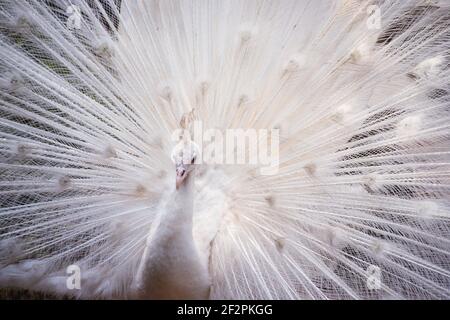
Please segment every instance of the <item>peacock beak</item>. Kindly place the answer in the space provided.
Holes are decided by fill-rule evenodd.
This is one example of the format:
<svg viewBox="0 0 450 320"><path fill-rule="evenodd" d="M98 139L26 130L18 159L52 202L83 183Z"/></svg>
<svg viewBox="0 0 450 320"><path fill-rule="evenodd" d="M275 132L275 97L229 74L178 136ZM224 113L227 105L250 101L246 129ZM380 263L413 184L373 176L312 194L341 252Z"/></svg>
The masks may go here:
<svg viewBox="0 0 450 320"><path fill-rule="evenodd" d="M178 166L177 165L176 172L176 189L177 189L181 186L187 175L187 171L185 167L182 165Z"/></svg>

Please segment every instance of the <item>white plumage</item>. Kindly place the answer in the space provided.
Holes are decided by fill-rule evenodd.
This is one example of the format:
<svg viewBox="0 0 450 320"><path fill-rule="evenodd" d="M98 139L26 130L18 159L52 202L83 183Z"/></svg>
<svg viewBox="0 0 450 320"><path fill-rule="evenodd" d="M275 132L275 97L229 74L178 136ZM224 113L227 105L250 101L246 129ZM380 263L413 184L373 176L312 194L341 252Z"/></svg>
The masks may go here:
<svg viewBox="0 0 450 320"><path fill-rule="evenodd" d="M210 290L210 282L209 271L207 266L208 262L204 255L209 256L209 248L200 247L203 251L204 256L199 253L193 235L194 196L195 188L195 170L194 165L196 154L188 147L181 149L181 155L175 163L177 168L176 189L165 204L153 225L148 237L134 283L131 290L138 298L157 299L208 299ZM181 161L184 157L188 161Z"/></svg>
<svg viewBox="0 0 450 320"><path fill-rule="evenodd" d="M446 1L281 0L171 1L13 1L2 0L0 10L0 287L23 288L85 298L140 298L325 299L450 298L450 169L450 68L450 17ZM183 115L195 109L194 116L206 128L222 130L231 128L280 129L280 163L277 175L261 175L258 166L198 164L190 191L181 197L175 188L175 171L171 158L173 132L178 129ZM74 264L81 268L81 290L68 290L66 268ZM68 6L80 8L80 29L67 26ZM373 266L382 272L378 289L368 285Z"/></svg>

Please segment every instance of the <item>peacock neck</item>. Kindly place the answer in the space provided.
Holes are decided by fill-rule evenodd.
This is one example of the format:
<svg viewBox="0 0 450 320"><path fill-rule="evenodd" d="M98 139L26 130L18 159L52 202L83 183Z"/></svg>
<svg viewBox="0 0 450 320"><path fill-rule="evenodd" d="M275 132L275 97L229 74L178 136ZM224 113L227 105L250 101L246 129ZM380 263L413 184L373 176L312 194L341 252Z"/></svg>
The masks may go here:
<svg viewBox="0 0 450 320"><path fill-rule="evenodd" d="M176 189L176 193L181 197L185 197L186 199L184 200L190 200L193 204L193 198L192 196L193 194L195 176L194 178L194 172L191 172L185 179L178 189Z"/></svg>
<svg viewBox="0 0 450 320"><path fill-rule="evenodd" d="M167 204L170 207L174 209L170 210L167 210L166 215L162 219L162 224L169 227L175 232L179 232L184 230L192 234L193 217L194 195L194 172L191 172L189 176L185 178L182 185L178 186L180 187L174 191L174 195L171 199Z"/></svg>

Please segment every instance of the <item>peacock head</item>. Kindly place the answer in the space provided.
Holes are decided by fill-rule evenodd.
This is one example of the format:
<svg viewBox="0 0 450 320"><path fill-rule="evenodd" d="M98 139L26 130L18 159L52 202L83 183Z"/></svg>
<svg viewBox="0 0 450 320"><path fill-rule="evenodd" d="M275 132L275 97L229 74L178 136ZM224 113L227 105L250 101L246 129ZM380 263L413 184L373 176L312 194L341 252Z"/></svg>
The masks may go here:
<svg viewBox="0 0 450 320"><path fill-rule="evenodd" d="M186 181L187 177L191 174L194 169L198 154L198 149L195 143L191 141L185 141L179 143L175 148L172 153L172 159L175 165L176 173L176 187L177 189Z"/></svg>

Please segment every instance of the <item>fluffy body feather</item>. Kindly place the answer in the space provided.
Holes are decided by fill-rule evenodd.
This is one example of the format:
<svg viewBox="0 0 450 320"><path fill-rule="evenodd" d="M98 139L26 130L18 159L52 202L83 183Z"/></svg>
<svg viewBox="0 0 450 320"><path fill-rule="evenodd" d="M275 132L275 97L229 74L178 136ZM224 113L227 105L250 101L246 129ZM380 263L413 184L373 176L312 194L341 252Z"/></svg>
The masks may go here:
<svg viewBox="0 0 450 320"><path fill-rule="evenodd" d="M185 237L193 237L199 256L191 264L209 270L198 282L210 286L210 297L238 299L327 299L450 298L450 138L449 134L450 112L450 15L445 2L329 0L131 1L0 1L0 8L0 287L16 287L74 295L81 298L129 298L137 285L167 297L186 289L176 258L190 260L193 247L183 247ZM256 166L204 165L198 168L192 197L193 221L164 217L174 186L171 136L183 115L193 109L205 128L280 128L280 172L263 177ZM65 269L73 263L81 266L81 290L67 290ZM68 28L66 8L75 3L82 13L80 29ZM368 287L368 269L372 264L380 268L382 276L379 290ZM159 291L162 268L171 269L171 292ZM374 4L380 10L380 29L371 24ZM174 235L180 237L172 247L164 247L159 240ZM168 265L157 264L161 257L170 257ZM148 243L150 229L156 236ZM194 295L203 298L204 290Z"/></svg>

